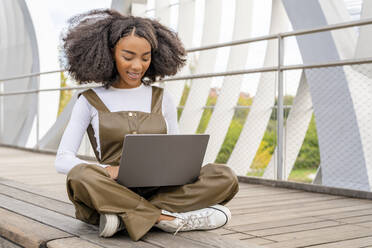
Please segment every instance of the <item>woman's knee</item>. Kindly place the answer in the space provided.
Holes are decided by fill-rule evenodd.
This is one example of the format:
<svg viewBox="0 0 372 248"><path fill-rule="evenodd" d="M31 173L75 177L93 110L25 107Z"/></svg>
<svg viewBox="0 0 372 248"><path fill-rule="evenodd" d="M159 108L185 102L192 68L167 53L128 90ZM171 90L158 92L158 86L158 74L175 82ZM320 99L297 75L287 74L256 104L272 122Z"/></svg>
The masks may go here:
<svg viewBox="0 0 372 248"><path fill-rule="evenodd" d="M71 169L67 175L67 182L85 182L89 180L93 176L90 174L94 173L94 168L91 167L94 165L86 164L78 164Z"/></svg>
<svg viewBox="0 0 372 248"><path fill-rule="evenodd" d="M217 175L222 185L233 188L236 191L238 191L239 185L238 179L236 175L232 169L228 166L223 164L209 164L203 167L205 167L211 173L215 175Z"/></svg>

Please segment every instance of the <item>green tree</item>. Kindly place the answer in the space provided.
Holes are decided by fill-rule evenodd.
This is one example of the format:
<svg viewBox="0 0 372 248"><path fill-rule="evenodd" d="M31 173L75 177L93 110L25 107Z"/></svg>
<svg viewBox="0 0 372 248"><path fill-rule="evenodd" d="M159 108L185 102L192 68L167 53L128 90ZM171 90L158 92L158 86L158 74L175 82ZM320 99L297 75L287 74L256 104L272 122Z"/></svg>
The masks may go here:
<svg viewBox="0 0 372 248"><path fill-rule="evenodd" d="M298 156L295 163L294 168L294 169L307 168L313 168L313 169L318 167L320 163L320 157L318 141L316 126L315 119L314 115L313 115L303 143Z"/></svg>
<svg viewBox="0 0 372 248"><path fill-rule="evenodd" d="M60 98L58 110L57 116L59 116L62 112L63 110L70 100L72 96L72 91L70 90L61 90L60 93ZM60 74L60 86L62 87L66 87L67 85L67 79L62 71Z"/></svg>
<svg viewBox="0 0 372 248"><path fill-rule="evenodd" d="M242 124L239 120L235 119L233 119L227 133L222 146L219 152L215 161L217 163L226 163L228 160L234 148L242 130L243 125Z"/></svg>
<svg viewBox="0 0 372 248"><path fill-rule="evenodd" d="M213 108L205 108L204 110L198 127L196 133L204 133L206 129L210 119L213 112ZM212 107L216 105L217 98L217 94L210 94L207 100L206 106ZM215 92L215 89L212 89L212 92Z"/></svg>
<svg viewBox="0 0 372 248"><path fill-rule="evenodd" d="M177 116L179 121L181 115L183 111L183 107L184 107L190 90L190 87L186 82L184 88L181 98L181 99L179 104L180 108L178 108L177 113L178 115Z"/></svg>

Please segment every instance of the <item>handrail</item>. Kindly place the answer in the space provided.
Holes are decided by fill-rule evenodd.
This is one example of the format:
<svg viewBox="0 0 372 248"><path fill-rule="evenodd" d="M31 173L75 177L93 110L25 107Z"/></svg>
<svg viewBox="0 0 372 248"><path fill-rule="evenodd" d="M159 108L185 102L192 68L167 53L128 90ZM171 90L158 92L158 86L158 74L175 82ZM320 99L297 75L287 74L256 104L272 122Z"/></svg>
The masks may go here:
<svg viewBox="0 0 372 248"><path fill-rule="evenodd" d="M327 31L332 30L347 28L357 26L369 25L372 24L372 18L366 18L366 19L335 24L327 25L322 27L309 29L304 29L300 30L274 34L270 35L260 36L252 38L244 39L233 41L204 46L195 48L188 49L187 52L193 52L211 49L219 48L227 46L231 46L244 44L249 43L266 40L275 39L279 36L285 37L308 34Z"/></svg>
<svg viewBox="0 0 372 248"><path fill-rule="evenodd" d="M63 72L67 70L61 69L61 70L57 70L41 72L35 73L25 74L17 76L16 76L5 78L0 79L0 83L4 83L2 82L7 81L13 80L25 78L37 76L48 74L56 73L59 72Z"/></svg>
<svg viewBox="0 0 372 248"><path fill-rule="evenodd" d="M172 81L195 79L209 78L213 77L230 76L245 74L259 73L266 72L273 72L278 70L277 65L272 67L265 67L257 68L242 70L237 70L225 72L209 73L191 75L187 76L183 76L167 78L157 81L161 83ZM349 59L341 60L333 62L319 63L309 64L305 65L301 64L284 66L280 66L281 71L291 70L306 69L318 68L349 65L361 64L372 63L372 56L367 58L353 59ZM86 89L98 87L101 85L99 84L88 86L84 86L64 87L58 88L42 89L23 91L12 92L4 93L0 93L0 96L4 96L24 94L31 94L41 92L62 90Z"/></svg>

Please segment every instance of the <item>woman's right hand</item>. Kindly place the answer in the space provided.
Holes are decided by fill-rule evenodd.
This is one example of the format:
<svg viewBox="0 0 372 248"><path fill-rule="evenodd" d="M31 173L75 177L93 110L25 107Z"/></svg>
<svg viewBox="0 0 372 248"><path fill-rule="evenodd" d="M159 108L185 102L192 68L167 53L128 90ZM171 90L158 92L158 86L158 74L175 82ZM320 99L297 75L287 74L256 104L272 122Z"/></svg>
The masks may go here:
<svg viewBox="0 0 372 248"><path fill-rule="evenodd" d="M110 176L110 178L115 179L117 179L118 176L119 166L108 166L104 168L106 169Z"/></svg>

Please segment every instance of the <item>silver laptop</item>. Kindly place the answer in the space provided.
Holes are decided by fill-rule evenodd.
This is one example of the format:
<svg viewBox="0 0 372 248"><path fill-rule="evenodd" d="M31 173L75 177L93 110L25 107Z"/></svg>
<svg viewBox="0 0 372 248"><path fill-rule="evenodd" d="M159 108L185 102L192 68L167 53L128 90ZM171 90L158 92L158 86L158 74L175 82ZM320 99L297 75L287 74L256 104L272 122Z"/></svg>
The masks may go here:
<svg viewBox="0 0 372 248"><path fill-rule="evenodd" d="M149 134L130 134L125 136L117 182L127 187L144 187L161 186L182 185L194 182L198 178L210 135L201 134L185 135Z"/></svg>

